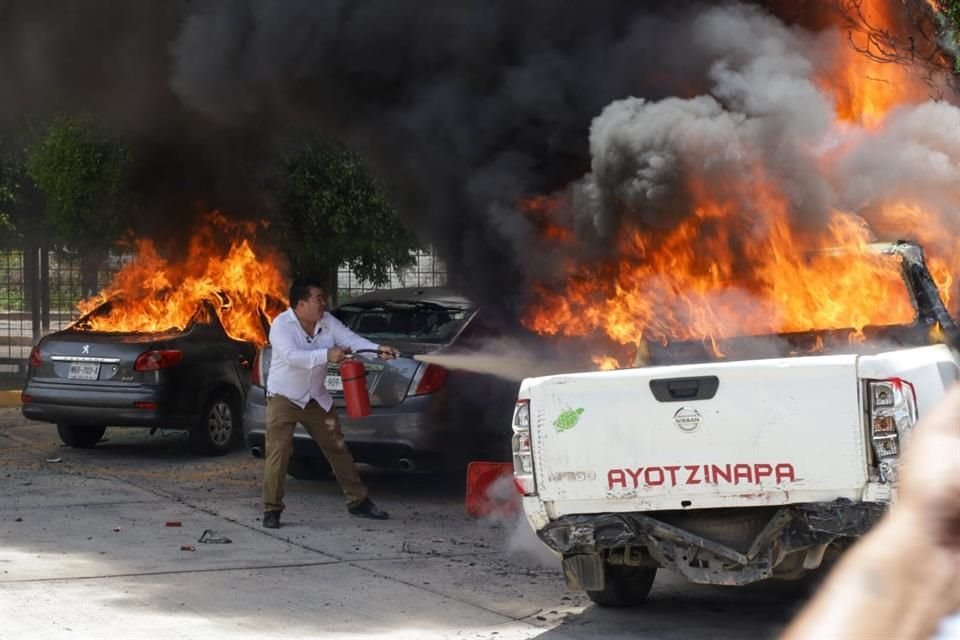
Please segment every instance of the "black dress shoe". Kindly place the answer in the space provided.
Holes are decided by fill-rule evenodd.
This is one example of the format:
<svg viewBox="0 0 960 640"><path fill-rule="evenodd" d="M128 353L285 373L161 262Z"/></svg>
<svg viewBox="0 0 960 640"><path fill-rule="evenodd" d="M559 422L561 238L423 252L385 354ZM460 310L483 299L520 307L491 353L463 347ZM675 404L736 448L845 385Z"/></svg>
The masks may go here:
<svg viewBox="0 0 960 640"><path fill-rule="evenodd" d="M276 529L280 527L280 511L265 511L263 516L262 523L262 527L267 528Z"/></svg>
<svg viewBox="0 0 960 640"><path fill-rule="evenodd" d="M375 505L368 497L363 502L348 508L348 512L353 516L382 520L389 519L389 514Z"/></svg>

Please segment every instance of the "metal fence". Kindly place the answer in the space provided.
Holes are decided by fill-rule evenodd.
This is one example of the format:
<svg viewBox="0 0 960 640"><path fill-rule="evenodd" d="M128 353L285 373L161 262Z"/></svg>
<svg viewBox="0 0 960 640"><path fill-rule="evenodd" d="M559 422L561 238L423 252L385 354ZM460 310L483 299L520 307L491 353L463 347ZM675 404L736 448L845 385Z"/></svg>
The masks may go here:
<svg viewBox="0 0 960 640"><path fill-rule="evenodd" d="M78 302L109 283L122 266L136 257L132 254L113 254L97 268L96 279L91 292L89 282L82 282L79 257L52 250L33 249L29 250L0 250L0 376L23 374L31 347L44 335L64 328L78 317L76 307ZM446 285L447 273L445 267L432 251L417 251L412 267L392 272L387 287L438 286ZM338 272L339 300L343 301L379 287L359 279L349 268L343 267Z"/></svg>
<svg viewBox="0 0 960 640"><path fill-rule="evenodd" d="M447 281L447 273L445 265L436 257L432 251L416 251L414 264L408 268L393 271L387 284L379 287L360 279L348 268L342 267L338 272L338 301L342 303L354 297L373 290L386 288L444 286Z"/></svg>

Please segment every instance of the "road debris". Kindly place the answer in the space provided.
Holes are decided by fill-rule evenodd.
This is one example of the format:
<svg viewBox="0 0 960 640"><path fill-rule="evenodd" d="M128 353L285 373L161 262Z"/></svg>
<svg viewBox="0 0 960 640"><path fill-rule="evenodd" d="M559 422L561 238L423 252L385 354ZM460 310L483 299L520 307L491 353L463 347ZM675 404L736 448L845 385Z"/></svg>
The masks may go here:
<svg viewBox="0 0 960 640"><path fill-rule="evenodd" d="M218 536L214 530L210 529L205 529L198 540L199 543L220 544L226 544L233 543L231 539L225 536Z"/></svg>
<svg viewBox="0 0 960 640"><path fill-rule="evenodd" d="M181 527L182 523L179 521L167 521L165 524L166 527Z"/></svg>
<svg viewBox="0 0 960 640"><path fill-rule="evenodd" d="M56 458L50 458L46 459L47 464L48 463L58 463L62 462L62 457L54 457Z"/></svg>
<svg viewBox="0 0 960 640"><path fill-rule="evenodd" d="M194 545L187 544L183 544L179 547L181 551L188 551L192 552L196 550L195 549Z"/></svg>

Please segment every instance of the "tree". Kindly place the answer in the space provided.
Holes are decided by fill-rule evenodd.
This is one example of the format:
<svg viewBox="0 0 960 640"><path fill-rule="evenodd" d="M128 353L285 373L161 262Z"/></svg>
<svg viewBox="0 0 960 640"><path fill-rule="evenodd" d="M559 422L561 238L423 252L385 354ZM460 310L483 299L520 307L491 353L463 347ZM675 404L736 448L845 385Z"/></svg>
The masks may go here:
<svg viewBox="0 0 960 640"><path fill-rule="evenodd" d="M107 253L116 243L126 226L125 221L132 200L128 186L131 159L128 149L115 138L97 129L85 118L61 116L54 119L40 140L27 150L27 172L45 197L48 218L62 244L80 253L82 295L89 296L98 291L97 270Z"/></svg>
<svg viewBox="0 0 960 640"><path fill-rule="evenodd" d="M383 185L373 178L359 155L336 143L313 140L298 148L282 164L283 173L271 187L277 205L270 232L274 242L289 258L294 275L315 274L323 278L329 294L336 300L337 268L345 262L361 278L381 287L388 282L390 269L408 266L414 261L411 253L417 246L414 238L402 225L394 207L388 202Z"/></svg>
<svg viewBox="0 0 960 640"><path fill-rule="evenodd" d="M866 36L865 42L850 40L855 48L872 59L882 62L910 65L918 69L932 86L936 86L936 77L943 75L954 90L960 94L960 0L903 0L901 10L905 19L906 32L895 32L871 22L864 9L865 0L836 0L845 16L852 31Z"/></svg>
<svg viewBox="0 0 960 640"><path fill-rule="evenodd" d="M12 180L8 163L6 158L0 157L0 237L8 239L14 236L16 230L13 224L12 218L11 209L16 203L16 195L18 191L18 184Z"/></svg>

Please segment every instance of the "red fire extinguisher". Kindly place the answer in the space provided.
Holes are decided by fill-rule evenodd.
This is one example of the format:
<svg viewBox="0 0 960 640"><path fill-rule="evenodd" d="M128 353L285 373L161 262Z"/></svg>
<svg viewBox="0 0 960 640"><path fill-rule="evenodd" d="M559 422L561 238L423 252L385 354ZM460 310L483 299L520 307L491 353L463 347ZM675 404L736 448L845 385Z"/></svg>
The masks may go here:
<svg viewBox="0 0 960 640"><path fill-rule="evenodd" d="M356 359L349 358L340 363L340 373L342 381L344 398L346 403L347 415L352 418L367 417L370 413L370 402L366 382L366 373L364 363Z"/></svg>

